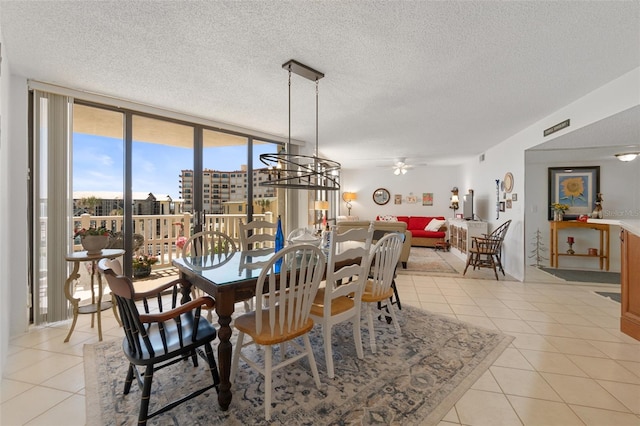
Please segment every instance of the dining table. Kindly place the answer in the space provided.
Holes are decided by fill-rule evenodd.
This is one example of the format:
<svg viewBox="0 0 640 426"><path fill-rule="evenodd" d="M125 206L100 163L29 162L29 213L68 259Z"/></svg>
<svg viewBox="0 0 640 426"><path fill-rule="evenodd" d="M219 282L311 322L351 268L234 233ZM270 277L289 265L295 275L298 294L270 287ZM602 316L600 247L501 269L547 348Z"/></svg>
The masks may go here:
<svg viewBox="0 0 640 426"><path fill-rule="evenodd" d="M223 411L228 410L232 397L230 379L230 373L232 354L232 345L230 341L232 330L230 325L236 302L248 300L255 295L255 287L263 266L270 260L275 252L269 251L260 255L249 255L241 251L237 251L228 255L216 255L201 257L185 257L174 259L172 264L179 270L181 277L186 280L181 290L183 304L191 299L191 286L197 287L215 299L215 310L218 317L219 328L218 333L219 342L218 347L218 365L220 380L218 391L218 402Z"/></svg>
<svg viewBox="0 0 640 426"><path fill-rule="evenodd" d="M245 301L255 296L257 281L264 267L275 253L271 250L257 255L248 252L238 251L228 254L214 255L202 257L185 257L174 259L173 264L179 271L184 283L181 291L182 295L181 304L191 300L191 287L195 286L215 299L215 310L218 317L219 328L218 333L219 342L218 347L218 365L220 380L218 391L218 399L219 405L223 411L228 410L232 399L230 379L230 374L232 355L232 344L230 340L232 335L231 320L237 302ZM342 261L338 267L342 267L348 264L360 262L359 258ZM338 250L345 250L349 247L345 245ZM328 252L328 248L324 247L322 251Z"/></svg>

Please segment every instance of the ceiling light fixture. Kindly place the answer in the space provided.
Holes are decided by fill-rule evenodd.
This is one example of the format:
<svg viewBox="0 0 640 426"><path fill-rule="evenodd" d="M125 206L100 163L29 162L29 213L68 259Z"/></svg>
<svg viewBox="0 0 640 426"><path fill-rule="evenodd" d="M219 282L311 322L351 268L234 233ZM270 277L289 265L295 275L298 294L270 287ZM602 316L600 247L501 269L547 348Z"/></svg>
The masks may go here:
<svg viewBox="0 0 640 426"><path fill-rule="evenodd" d="M291 72L316 82L316 136L315 155L313 156L286 153L284 150L277 154L260 154L260 161L268 167L265 171L268 175L268 180L260 183L260 185L289 189L324 190L336 190L340 189L337 177L341 166L338 162L318 157L318 81L324 74L292 59L281 66L288 71L289 77L288 83L289 89L289 148L291 144Z"/></svg>
<svg viewBox="0 0 640 426"><path fill-rule="evenodd" d="M624 162L628 162L633 161L639 154L640 156L640 152L629 152L627 153L623 153L615 154L615 157L619 160Z"/></svg>
<svg viewBox="0 0 640 426"><path fill-rule="evenodd" d="M394 175L398 175L402 174L403 175L407 173L408 167L406 163L405 164L405 159L401 159L397 160L394 166Z"/></svg>

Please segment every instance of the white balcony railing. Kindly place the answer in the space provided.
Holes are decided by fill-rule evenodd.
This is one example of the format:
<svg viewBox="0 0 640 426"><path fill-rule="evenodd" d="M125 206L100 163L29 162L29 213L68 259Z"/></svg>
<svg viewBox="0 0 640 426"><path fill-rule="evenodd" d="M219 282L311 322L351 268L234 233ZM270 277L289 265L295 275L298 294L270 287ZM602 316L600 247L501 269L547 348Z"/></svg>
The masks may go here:
<svg viewBox="0 0 640 426"><path fill-rule="evenodd" d="M177 237L183 236L188 238L192 231L193 214L189 213L174 215L133 215L133 233L144 236L144 243L136 252L157 255L159 260L152 268L157 269L172 267L173 259L181 257L181 251L176 246ZM240 247L240 222L246 221L246 214L225 214L215 215L206 215L203 230L217 230L230 236ZM123 216L92 216L88 214L84 214L79 217L74 217L74 229L94 227L104 227L115 232L123 229ZM263 214L254 214L254 220L262 219L270 222L274 222L273 213L268 212ZM74 244L74 251L81 251L83 247L79 244Z"/></svg>

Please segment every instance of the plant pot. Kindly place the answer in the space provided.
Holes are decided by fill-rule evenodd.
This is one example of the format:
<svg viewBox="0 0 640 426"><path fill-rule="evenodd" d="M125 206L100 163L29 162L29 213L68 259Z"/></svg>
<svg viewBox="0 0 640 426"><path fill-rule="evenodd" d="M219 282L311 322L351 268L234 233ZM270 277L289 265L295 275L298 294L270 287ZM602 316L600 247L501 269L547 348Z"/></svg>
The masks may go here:
<svg viewBox="0 0 640 426"><path fill-rule="evenodd" d="M554 221L563 221L564 213L562 210L555 210L554 213Z"/></svg>
<svg viewBox="0 0 640 426"><path fill-rule="evenodd" d="M140 266L138 267L134 267L133 272L134 279L135 278L141 278L148 277L151 273L151 266Z"/></svg>
<svg viewBox="0 0 640 426"><path fill-rule="evenodd" d="M107 248L109 241L109 236L99 235L88 235L81 238L81 243L83 247L87 252L88 255L96 255L101 254L102 249Z"/></svg>

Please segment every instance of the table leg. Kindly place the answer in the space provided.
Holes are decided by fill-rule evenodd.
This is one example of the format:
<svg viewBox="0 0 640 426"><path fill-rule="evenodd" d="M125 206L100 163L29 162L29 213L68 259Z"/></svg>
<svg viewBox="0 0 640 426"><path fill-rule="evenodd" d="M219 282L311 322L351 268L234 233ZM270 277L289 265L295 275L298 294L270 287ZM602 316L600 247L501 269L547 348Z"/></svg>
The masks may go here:
<svg viewBox="0 0 640 426"><path fill-rule="evenodd" d="M73 287L75 280L80 278L80 275L78 274L80 261L75 261L73 270L65 282L64 292L67 299L71 304L73 308L73 318L72 322L71 327L64 341L65 343L68 342L77 322L78 314L78 306L80 299L73 297L74 291Z"/></svg>
<svg viewBox="0 0 640 426"><path fill-rule="evenodd" d="M221 382L219 386L218 401L222 410L225 411L229 408L232 398L230 379L230 373L232 357L232 345L230 341L232 331L230 327L231 317L234 310L234 297L233 293L222 292L217 295L216 302L216 310L219 320L218 320L220 327L218 331L218 336L220 340L218 347L218 364Z"/></svg>
<svg viewBox="0 0 640 426"><path fill-rule="evenodd" d="M102 341L102 337L101 318L103 290L102 285L102 280L101 275L102 274L98 273L98 294L97 309L96 313L97 317L97 322L99 341ZM96 267L95 262L96 261L92 261L92 267L94 271ZM92 287L93 285L93 279L92 281ZM96 272L91 272L94 273Z"/></svg>

